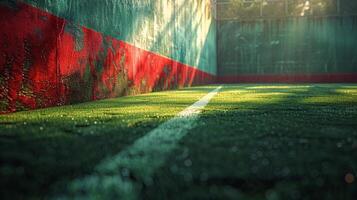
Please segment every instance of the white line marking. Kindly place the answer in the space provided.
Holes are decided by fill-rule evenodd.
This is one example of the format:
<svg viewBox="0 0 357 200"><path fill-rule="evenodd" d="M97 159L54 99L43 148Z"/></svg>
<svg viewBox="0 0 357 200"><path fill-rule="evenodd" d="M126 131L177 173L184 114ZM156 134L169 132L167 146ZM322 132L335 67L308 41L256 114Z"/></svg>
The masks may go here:
<svg viewBox="0 0 357 200"><path fill-rule="evenodd" d="M70 186L70 190L71 196L62 198L66 199L70 198L79 199L137 199L142 185L134 180L137 179L147 185L152 184L151 177L156 170L163 165L168 155L176 146L178 141L186 135L190 129L194 127L202 110L223 86L219 86L198 101L181 112L175 117L162 124L141 138L137 140L130 146L114 156L101 162L95 169L95 173L84 178L73 181Z"/></svg>

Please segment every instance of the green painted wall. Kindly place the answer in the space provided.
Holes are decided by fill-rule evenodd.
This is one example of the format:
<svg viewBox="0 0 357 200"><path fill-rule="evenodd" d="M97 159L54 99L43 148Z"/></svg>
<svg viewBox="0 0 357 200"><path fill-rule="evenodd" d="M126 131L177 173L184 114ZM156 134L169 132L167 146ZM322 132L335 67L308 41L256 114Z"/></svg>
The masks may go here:
<svg viewBox="0 0 357 200"><path fill-rule="evenodd" d="M226 20L218 21L217 43L218 53L218 76L224 76L241 75L250 74L254 75L277 74L308 74L341 73L357 73L357 16L345 16L343 17L297 17L282 19L259 20L243 21Z"/></svg>
<svg viewBox="0 0 357 200"><path fill-rule="evenodd" d="M84 1L78 0L25 0L25 2L73 22L118 39L132 44L136 46L168 57L175 60L192 66L197 67L201 70L212 74L216 74L216 32L215 21L212 14L211 4L209 0L103 0L88 0Z"/></svg>

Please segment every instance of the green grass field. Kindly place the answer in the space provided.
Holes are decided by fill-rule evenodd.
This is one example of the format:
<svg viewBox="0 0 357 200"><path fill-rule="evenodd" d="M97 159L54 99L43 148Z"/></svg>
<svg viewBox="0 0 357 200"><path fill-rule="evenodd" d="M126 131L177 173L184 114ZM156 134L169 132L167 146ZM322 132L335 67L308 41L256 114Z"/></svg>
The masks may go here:
<svg viewBox="0 0 357 200"><path fill-rule="evenodd" d="M144 184L140 178L131 177L135 183L144 185L137 191L142 199L265 199L269 200L302 199L354 199L357 195L357 119L357 85L349 84L304 84L296 85L272 84L266 85L241 84L239 85L225 85L203 110L197 123L178 143L176 148L165 158L165 162L153 175L151 184ZM2 199L40 199L54 197L67 193L68 185L75 179L92 174L96 166L104 159L109 159L155 128L198 100L217 86L210 85L165 92L158 92L136 96L125 97L75 105L23 112L0 116L0 187Z"/></svg>

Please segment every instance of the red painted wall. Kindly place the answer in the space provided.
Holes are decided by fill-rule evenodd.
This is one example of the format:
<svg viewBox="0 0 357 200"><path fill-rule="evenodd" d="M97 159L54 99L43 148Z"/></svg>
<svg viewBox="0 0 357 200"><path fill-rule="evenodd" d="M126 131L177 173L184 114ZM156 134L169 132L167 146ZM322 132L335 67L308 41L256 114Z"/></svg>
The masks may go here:
<svg viewBox="0 0 357 200"><path fill-rule="evenodd" d="M20 4L15 8L0 4L0 23L1 30L0 51L0 112L3 113L26 109L32 109L73 103L127 95L194 85L211 83L215 80L215 76L192 67L148 51L136 47L122 41L117 40L90 29L74 25L69 22L38 9L24 4ZM67 27L78 27L83 33L79 40Z"/></svg>

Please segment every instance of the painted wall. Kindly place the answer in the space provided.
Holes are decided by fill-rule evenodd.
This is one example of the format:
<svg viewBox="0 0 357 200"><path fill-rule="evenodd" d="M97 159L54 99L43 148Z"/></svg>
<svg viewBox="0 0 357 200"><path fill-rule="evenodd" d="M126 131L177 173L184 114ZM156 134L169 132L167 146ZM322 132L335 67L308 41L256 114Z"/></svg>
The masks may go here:
<svg viewBox="0 0 357 200"><path fill-rule="evenodd" d="M275 19L242 21L226 20L218 21L217 43L218 53L218 75L221 82L357 82L357 16L341 16L339 17L294 17L282 19Z"/></svg>
<svg viewBox="0 0 357 200"><path fill-rule="evenodd" d="M88 0L84 3L76 0L27 0L23 1L9 0L1 0L0 5L0 112L7 112L68 104L99 99L181 87L196 84L204 84L214 82L216 73L216 29L211 10L210 1L202 0L193 1L189 0Z"/></svg>

